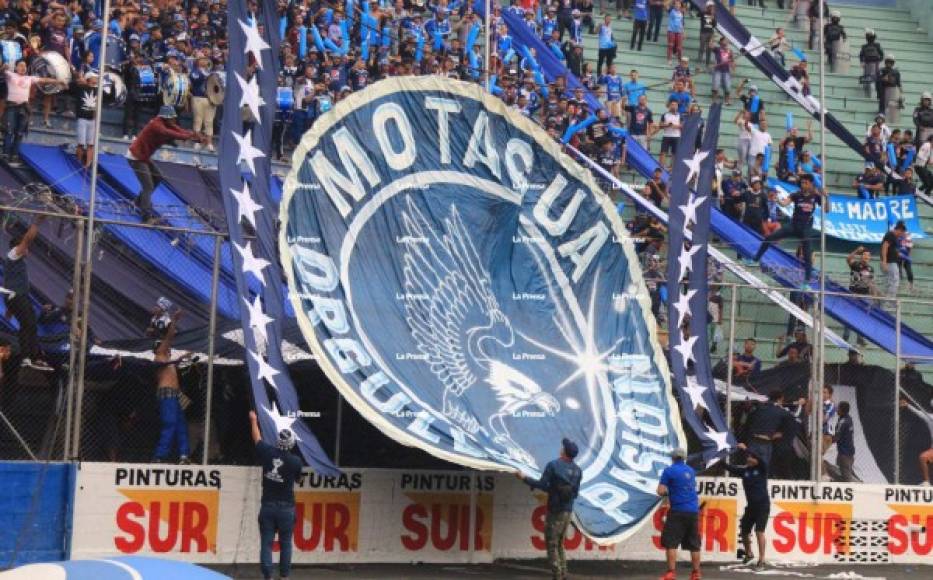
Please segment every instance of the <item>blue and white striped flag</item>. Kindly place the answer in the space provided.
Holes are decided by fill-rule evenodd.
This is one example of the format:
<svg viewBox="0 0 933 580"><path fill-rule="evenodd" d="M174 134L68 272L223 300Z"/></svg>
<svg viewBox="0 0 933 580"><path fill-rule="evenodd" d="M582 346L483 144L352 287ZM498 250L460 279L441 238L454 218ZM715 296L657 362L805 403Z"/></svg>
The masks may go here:
<svg viewBox="0 0 933 580"><path fill-rule="evenodd" d="M241 297L240 310L254 401L264 438L272 443L281 429L288 427L296 434L300 451L307 463L318 473L332 476L339 472L305 423L300 419L298 395L289 375L281 350L285 292L277 254L276 211L269 194L271 163L269 156L275 110L279 44L276 6L272 0L263 0L258 4L260 14L249 14L246 0L229 0L228 5L228 42L227 79L219 158L219 172L231 242L237 288ZM243 121L243 107L248 108L250 121ZM251 297L250 286L259 291Z"/></svg>
<svg viewBox="0 0 933 580"><path fill-rule="evenodd" d="M736 445L718 401L712 375L707 330L709 294L707 276L707 263L711 207L716 201L711 192L715 169L715 152L718 140L721 107L715 104L710 110L701 147L696 149L701 120L699 115L682 116L682 136L676 152L670 185L669 246L667 280L669 301L668 318L671 367L673 382L681 404L683 416L702 444L702 460L708 466Z"/></svg>

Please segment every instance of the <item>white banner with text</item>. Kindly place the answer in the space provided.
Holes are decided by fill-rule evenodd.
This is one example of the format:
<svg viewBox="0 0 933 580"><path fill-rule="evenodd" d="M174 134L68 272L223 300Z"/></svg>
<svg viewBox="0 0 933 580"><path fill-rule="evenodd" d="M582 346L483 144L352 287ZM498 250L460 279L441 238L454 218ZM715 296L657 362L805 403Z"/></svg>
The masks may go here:
<svg viewBox="0 0 933 580"><path fill-rule="evenodd" d="M296 521L293 557L294 563L423 562L486 562L499 558L539 558L544 556L544 494L536 493L510 475L459 471L375 470L349 470L342 476L328 479L307 472L296 486ZM259 468L83 463L78 468L71 556L77 559L115 555L152 555L203 563L256 562L260 553L257 523L260 489ZM771 561L933 564L933 488L852 484L822 484L775 481L771 483L772 508L767 533ZM698 479L703 507L700 522L705 560L725 562L735 560L739 523L745 503L740 480L726 477ZM659 560L664 556L658 544L666 510L662 505L639 531L620 544L600 547L571 527L564 545L571 559Z"/></svg>

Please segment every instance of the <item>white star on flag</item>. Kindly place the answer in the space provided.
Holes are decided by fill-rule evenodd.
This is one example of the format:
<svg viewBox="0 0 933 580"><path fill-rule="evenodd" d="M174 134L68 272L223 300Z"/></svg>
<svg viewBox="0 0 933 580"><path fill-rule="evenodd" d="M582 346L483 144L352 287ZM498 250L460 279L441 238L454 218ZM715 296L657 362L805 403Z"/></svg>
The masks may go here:
<svg viewBox="0 0 933 580"><path fill-rule="evenodd" d="M678 258L678 262L680 266L680 275L678 280L682 280L686 274L688 270L692 271L692 257L702 248L703 244L693 244L690 249L683 248Z"/></svg>
<svg viewBox="0 0 933 580"><path fill-rule="evenodd" d="M262 308L261 300L259 295L257 295L251 305L244 297L244 302L248 308L249 318L249 327L253 329L256 335L262 338L262 342L268 342L266 327L273 322L272 318L266 315Z"/></svg>
<svg viewBox="0 0 933 580"><path fill-rule="evenodd" d="M255 212L259 211L263 209L261 205L253 201L252 197L250 193L248 183L244 181L242 190L238 191L232 188L230 192L236 200L237 204L237 224L244 216L254 229L256 228L255 217Z"/></svg>
<svg viewBox="0 0 933 580"><path fill-rule="evenodd" d="M716 444L717 448L717 452L730 449L730 444L728 443L729 431L724 431L720 432L713 429L705 431L705 436Z"/></svg>
<svg viewBox="0 0 933 580"><path fill-rule="evenodd" d="M263 69L261 51L271 49L270 45L265 41L259 32L255 20L248 23L238 20L241 28L246 38L244 53L251 53L254 57L259 69Z"/></svg>
<svg viewBox="0 0 933 580"><path fill-rule="evenodd" d="M257 373L257 380L266 380L274 389L278 389L274 377L281 373L273 367L262 357L252 351L249 351L250 356L255 360L258 366Z"/></svg>
<svg viewBox="0 0 933 580"><path fill-rule="evenodd" d="M695 376L687 376L687 384L684 388L684 390L690 398L691 408L695 409L699 406L709 411L710 410L704 398L704 395L708 388L699 384Z"/></svg>
<svg viewBox="0 0 933 580"><path fill-rule="evenodd" d="M674 303L674 307L678 314L678 319L677 328L681 327L684 319L690 307L689 302L698 291L695 289L691 289L684 293L680 294L677 301Z"/></svg>
<svg viewBox="0 0 933 580"><path fill-rule="evenodd" d="M246 163L251 173L254 175L256 174L254 159L266 156L262 151L252 145L251 136L251 129L243 137L235 132L231 133L237 142L239 149L237 160L238 165L242 162Z"/></svg>
<svg viewBox="0 0 933 580"><path fill-rule="evenodd" d="M292 426L298 420L297 416L282 415L278 410L274 402L273 401L271 410L262 405L263 411L272 419L276 430L275 437L277 440L278 433L284 429L289 429L294 434L296 441L301 441L297 433Z"/></svg>
<svg viewBox="0 0 933 580"><path fill-rule="evenodd" d="M695 344L699 337L697 336L692 336L686 339L681 338L681 339L678 345L674 347L674 350L678 352L683 360L684 367L688 366L690 361L695 361L693 350Z"/></svg>
<svg viewBox="0 0 933 580"><path fill-rule="evenodd" d="M681 205L677 206L685 213L684 226L684 233L686 236L688 226L696 223L696 211L703 202L707 200L707 196L697 198L694 193L690 192L688 199L687 205Z"/></svg>
<svg viewBox="0 0 933 580"><path fill-rule="evenodd" d="M709 151L698 150L691 159L683 159L683 163L689 168L689 171L685 181L689 184L693 180L698 177L698 175L702 161L709 155Z"/></svg>
<svg viewBox="0 0 933 580"><path fill-rule="evenodd" d="M257 75L253 75L248 82L238 73L235 73L236 79L242 91L242 95L239 104L240 109L245 105L249 107L251 113L257 124L261 124L261 116L258 108L266 104L260 93L260 88L257 81Z"/></svg>
<svg viewBox="0 0 933 580"><path fill-rule="evenodd" d="M242 268L244 272L251 272L264 286L265 282L263 276L263 269L270 265L270 262L262 258L258 258L254 256L251 245L247 242L244 246L241 246L234 241L233 245L241 257L242 261Z"/></svg>

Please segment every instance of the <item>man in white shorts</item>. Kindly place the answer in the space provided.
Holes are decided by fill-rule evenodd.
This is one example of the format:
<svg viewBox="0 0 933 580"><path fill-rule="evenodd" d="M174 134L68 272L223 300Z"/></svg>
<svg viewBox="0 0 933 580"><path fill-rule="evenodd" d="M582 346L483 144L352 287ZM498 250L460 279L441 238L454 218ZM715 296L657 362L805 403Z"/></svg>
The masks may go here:
<svg viewBox="0 0 933 580"><path fill-rule="evenodd" d="M95 74L79 75L72 85L72 92L75 99L76 131L76 156L81 164L85 167L90 167L93 156L93 149L96 143L95 134L95 117L97 98L97 88L99 77Z"/></svg>

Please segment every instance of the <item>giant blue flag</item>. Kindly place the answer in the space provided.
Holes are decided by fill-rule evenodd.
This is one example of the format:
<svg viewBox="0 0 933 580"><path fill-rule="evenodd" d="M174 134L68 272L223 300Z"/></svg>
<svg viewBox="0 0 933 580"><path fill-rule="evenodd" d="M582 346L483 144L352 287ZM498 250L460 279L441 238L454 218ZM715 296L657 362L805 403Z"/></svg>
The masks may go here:
<svg viewBox="0 0 933 580"><path fill-rule="evenodd" d="M695 148L701 120L699 115L684 116L684 126L671 173L667 281L669 301L668 317L671 367L675 389L679 396L684 418L701 442L703 463L710 463L728 451L735 443L717 399L711 368L707 330L708 291L707 268L711 205L717 202L710 194L712 182L715 176L715 153L717 145L721 106L713 105L710 110L701 147Z"/></svg>
<svg viewBox="0 0 933 580"><path fill-rule="evenodd" d="M246 0L230 0L228 4L228 26L229 54L227 62L227 80L219 159L219 173L235 266L234 270L240 301L240 310L253 396L264 439L273 443L281 429L290 428L297 436L299 450L308 464L320 474L335 475L338 471L300 416L298 397L282 356L282 321L284 317L284 301L283 278L276 251L275 207L269 196L271 139L275 105L279 42L275 3L268 0L259 3L260 14L248 14ZM261 292L250 297L250 278ZM243 106L248 109L251 122L243 122ZM255 63L255 71L249 72L249 63Z"/></svg>
<svg viewBox="0 0 933 580"><path fill-rule="evenodd" d="M434 77L400 77L381 81L342 101L307 132L296 152L280 209L280 250L299 324L325 373L359 412L390 437L450 461L481 469L516 469L539 475L566 437L579 444L583 481L574 514L581 530L600 541L615 542L632 533L657 504L656 483L670 450L684 441L645 286L632 243L609 198L599 190L590 174L570 160L540 127L476 85Z"/></svg>

